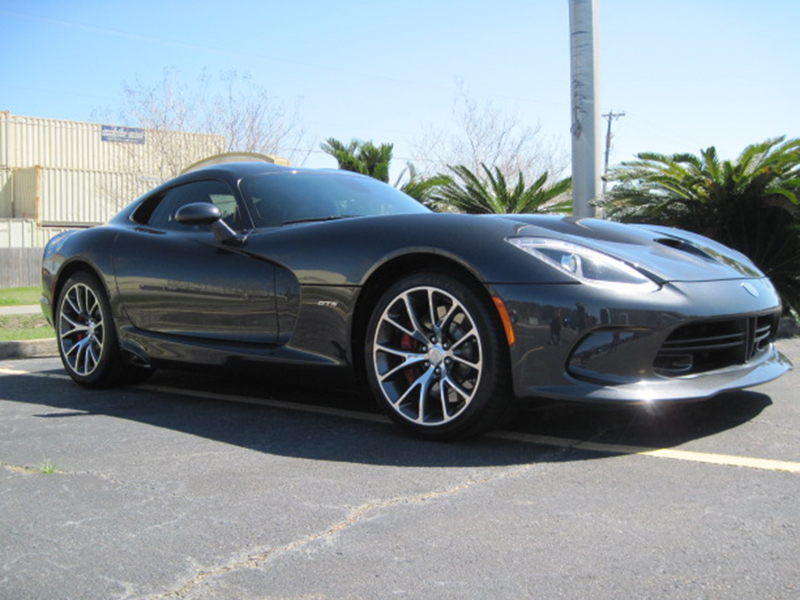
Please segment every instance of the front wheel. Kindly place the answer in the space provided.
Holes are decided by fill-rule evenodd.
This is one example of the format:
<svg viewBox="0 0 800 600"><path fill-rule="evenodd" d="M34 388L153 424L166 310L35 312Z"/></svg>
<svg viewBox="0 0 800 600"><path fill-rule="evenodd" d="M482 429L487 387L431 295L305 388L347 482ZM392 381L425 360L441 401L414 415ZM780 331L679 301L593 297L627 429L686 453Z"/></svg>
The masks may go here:
<svg viewBox="0 0 800 600"><path fill-rule="evenodd" d="M425 272L406 277L389 288L377 304L368 327L365 354L368 381L373 394L391 419L416 435L430 439L450 439L476 433L492 426L508 411L511 401L507 383L509 375L507 346L498 317L490 311L476 289L445 273Z"/></svg>
<svg viewBox="0 0 800 600"><path fill-rule="evenodd" d="M104 288L97 278L87 272L80 272L70 276L59 295L55 323L60 357L67 372L74 381L86 387L98 388L129 383L136 379L143 379L151 370L140 369L124 363L121 353L110 307Z"/></svg>

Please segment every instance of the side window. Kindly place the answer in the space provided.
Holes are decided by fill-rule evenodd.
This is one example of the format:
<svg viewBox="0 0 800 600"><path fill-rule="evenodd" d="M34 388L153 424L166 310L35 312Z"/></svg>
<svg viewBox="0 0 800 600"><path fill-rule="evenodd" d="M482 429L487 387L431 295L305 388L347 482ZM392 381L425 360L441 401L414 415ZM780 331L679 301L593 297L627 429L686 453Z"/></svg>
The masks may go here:
<svg viewBox="0 0 800 600"><path fill-rule="evenodd" d="M167 192L153 212L148 223L153 228L177 231L203 231L206 227L181 224L175 220L175 213L182 207L188 204L199 202L211 202L218 207L225 222L235 230L243 229L242 218L234 194L227 184L219 181L200 181L186 184L172 189Z"/></svg>

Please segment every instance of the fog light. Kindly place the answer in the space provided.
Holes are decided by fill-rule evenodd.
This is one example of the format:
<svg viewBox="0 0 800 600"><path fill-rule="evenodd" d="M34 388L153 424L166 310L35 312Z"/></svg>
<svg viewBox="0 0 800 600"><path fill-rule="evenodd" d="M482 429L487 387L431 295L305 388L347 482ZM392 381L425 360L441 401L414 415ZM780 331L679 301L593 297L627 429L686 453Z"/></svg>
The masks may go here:
<svg viewBox="0 0 800 600"><path fill-rule="evenodd" d="M686 373L692 370L693 366L693 355L678 355L676 356L663 356L658 358L655 365L656 370L668 374L675 374Z"/></svg>

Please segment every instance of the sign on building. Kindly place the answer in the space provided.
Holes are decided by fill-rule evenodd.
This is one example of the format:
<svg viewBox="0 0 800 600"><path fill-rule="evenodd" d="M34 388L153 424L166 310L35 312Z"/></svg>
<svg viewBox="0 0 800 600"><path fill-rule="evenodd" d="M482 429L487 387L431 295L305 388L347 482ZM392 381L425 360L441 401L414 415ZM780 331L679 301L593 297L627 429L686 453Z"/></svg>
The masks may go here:
<svg viewBox="0 0 800 600"><path fill-rule="evenodd" d="M118 126L103 125L101 131L101 141L108 142L145 144L145 130L143 129Z"/></svg>

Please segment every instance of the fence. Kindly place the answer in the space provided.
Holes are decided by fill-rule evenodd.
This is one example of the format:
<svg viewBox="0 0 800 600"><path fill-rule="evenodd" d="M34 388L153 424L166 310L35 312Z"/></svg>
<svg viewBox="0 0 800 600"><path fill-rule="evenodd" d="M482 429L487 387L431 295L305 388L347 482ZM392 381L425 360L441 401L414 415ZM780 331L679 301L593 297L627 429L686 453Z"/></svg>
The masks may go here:
<svg viewBox="0 0 800 600"><path fill-rule="evenodd" d="M27 287L39 285L40 279L42 253L47 241L67 228L43 228L36 225L35 221L28 219L0 219L0 288L19 287Z"/></svg>
<svg viewBox="0 0 800 600"><path fill-rule="evenodd" d="M29 287L38 285L40 281L40 276L42 248L0 248L0 288Z"/></svg>

